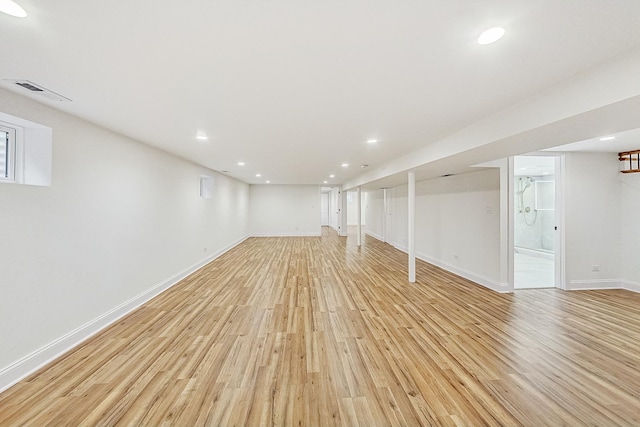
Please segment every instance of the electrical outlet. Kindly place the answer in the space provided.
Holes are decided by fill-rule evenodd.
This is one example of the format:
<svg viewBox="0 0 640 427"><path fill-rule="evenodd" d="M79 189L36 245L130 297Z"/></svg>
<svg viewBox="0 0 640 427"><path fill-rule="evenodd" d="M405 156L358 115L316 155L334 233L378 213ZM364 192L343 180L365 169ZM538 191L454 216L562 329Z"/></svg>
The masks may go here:
<svg viewBox="0 0 640 427"><path fill-rule="evenodd" d="M492 213L493 215L493 210L491 206L487 206L485 209L485 214L491 215Z"/></svg>
<svg viewBox="0 0 640 427"><path fill-rule="evenodd" d="M591 270L593 272L600 272L600 265L592 265Z"/></svg>

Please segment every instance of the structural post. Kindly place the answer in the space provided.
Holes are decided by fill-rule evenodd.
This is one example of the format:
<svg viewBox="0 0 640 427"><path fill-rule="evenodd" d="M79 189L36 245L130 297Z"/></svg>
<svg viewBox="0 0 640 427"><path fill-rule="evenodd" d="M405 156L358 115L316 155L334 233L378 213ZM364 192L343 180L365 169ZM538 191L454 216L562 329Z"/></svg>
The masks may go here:
<svg viewBox="0 0 640 427"><path fill-rule="evenodd" d="M388 214L387 193L387 189L383 187L383 208L382 229L382 237L383 242L387 242L388 238L387 237L387 220Z"/></svg>
<svg viewBox="0 0 640 427"><path fill-rule="evenodd" d="M415 172L409 172L408 175L408 260L409 282L414 283L416 279L415 243Z"/></svg>
<svg viewBox="0 0 640 427"><path fill-rule="evenodd" d="M362 213L361 204L361 188L357 186L357 246L360 247L362 242L362 224L361 217Z"/></svg>
<svg viewBox="0 0 640 427"><path fill-rule="evenodd" d="M347 191L343 188L341 188L340 193L341 214L340 218L341 226L340 231L340 235L345 237L348 235L347 224Z"/></svg>

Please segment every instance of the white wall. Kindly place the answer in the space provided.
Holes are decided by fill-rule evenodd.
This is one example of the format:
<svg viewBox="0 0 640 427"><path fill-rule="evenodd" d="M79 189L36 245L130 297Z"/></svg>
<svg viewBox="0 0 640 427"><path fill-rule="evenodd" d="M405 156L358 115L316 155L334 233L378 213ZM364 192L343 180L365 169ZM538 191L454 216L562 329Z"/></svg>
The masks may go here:
<svg viewBox="0 0 640 427"><path fill-rule="evenodd" d="M416 184L416 252L418 257L497 290L500 282L500 178L498 170L486 170L421 182Z"/></svg>
<svg viewBox="0 0 640 427"><path fill-rule="evenodd" d="M621 238L621 276L623 281L627 282L625 287L632 288L640 292L640 184L640 173L634 173L632 174L620 174L621 196L620 212L621 212L620 228Z"/></svg>
<svg viewBox="0 0 640 427"><path fill-rule="evenodd" d="M366 222L366 233L371 235L379 240L385 240L383 224L384 219L384 190L383 189L367 192L367 202L363 210L365 214Z"/></svg>
<svg viewBox="0 0 640 427"><path fill-rule="evenodd" d="M485 285L498 290L500 281L500 181L499 170L493 169L416 183L416 253L419 258ZM388 198L387 203L391 219L386 241L405 251L407 246L407 186L400 186L387 190ZM370 193L368 206L367 219L369 226L366 231L374 236L381 235L383 212L382 190Z"/></svg>
<svg viewBox="0 0 640 427"><path fill-rule="evenodd" d="M619 279L621 271L620 257L621 253L620 218L620 176L617 155L610 153L566 153L565 162L565 205L566 277L567 289L607 286L607 282L615 282ZM593 265L599 266L600 272L592 272Z"/></svg>
<svg viewBox="0 0 640 427"><path fill-rule="evenodd" d="M0 256L2 267L0 288L0 390L38 366L60 353L179 279L182 275L243 240L248 234L249 189L248 185L9 92L0 89L0 111L51 127L53 131L53 179L51 187L0 184L0 222L3 226ZM200 174L212 175L215 181L215 197L209 200L199 197Z"/></svg>
<svg viewBox="0 0 640 427"><path fill-rule="evenodd" d="M358 215L357 202L358 198L357 191L348 191L347 202L347 225L352 226L357 226ZM361 204L361 224L363 227L366 223L366 219L364 203L365 203L364 196L365 192L361 192L362 197Z"/></svg>
<svg viewBox="0 0 640 427"><path fill-rule="evenodd" d="M273 236L306 235L317 236L321 235L320 200L320 187L311 185L250 185L250 226L251 234L255 236Z"/></svg>
<svg viewBox="0 0 640 427"><path fill-rule="evenodd" d="M328 192L322 192L321 195L320 209L321 219L321 226L329 226L329 219L330 215L329 213L330 209L330 205L329 201L330 193Z"/></svg>

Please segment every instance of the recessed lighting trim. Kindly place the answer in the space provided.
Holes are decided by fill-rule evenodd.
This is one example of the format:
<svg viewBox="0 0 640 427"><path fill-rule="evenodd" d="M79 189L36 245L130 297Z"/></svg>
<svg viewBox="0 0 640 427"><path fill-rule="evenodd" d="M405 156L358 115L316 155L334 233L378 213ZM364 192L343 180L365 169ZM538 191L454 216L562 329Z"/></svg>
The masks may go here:
<svg viewBox="0 0 640 427"><path fill-rule="evenodd" d="M208 138L205 133L199 133L196 135L196 139L199 140L205 141L209 139Z"/></svg>
<svg viewBox="0 0 640 427"><path fill-rule="evenodd" d="M341 166L343 167L347 167L350 165L347 163L342 163Z"/></svg>
<svg viewBox="0 0 640 427"><path fill-rule="evenodd" d="M259 177L263 176L259 173L258 173L254 176Z"/></svg>
<svg viewBox="0 0 640 427"><path fill-rule="evenodd" d="M237 165L240 166L245 166L245 162L239 161L241 162L237 162Z"/></svg>
<svg viewBox="0 0 640 427"><path fill-rule="evenodd" d="M327 184L329 182L325 180L324 182L323 180L323 184Z"/></svg>
<svg viewBox="0 0 640 427"><path fill-rule="evenodd" d="M266 180L265 183L269 184L271 181L270 180Z"/></svg>
<svg viewBox="0 0 640 427"><path fill-rule="evenodd" d="M366 141L368 145L369 144L374 144L378 142L378 140L376 139L370 139Z"/></svg>
<svg viewBox="0 0 640 427"><path fill-rule="evenodd" d="M0 12L19 18L23 18L27 16L27 12L20 6L12 0L0 0Z"/></svg>
<svg viewBox="0 0 640 427"><path fill-rule="evenodd" d="M335 178L335 176L336 175L332 174L328 176L331 178Z"/></svg>
<svg viewBox="0 0 640 427"><path fill-rule="evenodd" d="M497 41L503 37L505 33L505 29L501 27L493 27L488 29L481 33L477 39L477 43L481 45L487 45L493 43Z"/></svg>
<svg viewBox="0 0 640 427"><path fill-rule="evenodd" d="M600 138L600 141L607 141L614 140L615 138L615 136L606 136L608 137L604 137Z"/></svg>

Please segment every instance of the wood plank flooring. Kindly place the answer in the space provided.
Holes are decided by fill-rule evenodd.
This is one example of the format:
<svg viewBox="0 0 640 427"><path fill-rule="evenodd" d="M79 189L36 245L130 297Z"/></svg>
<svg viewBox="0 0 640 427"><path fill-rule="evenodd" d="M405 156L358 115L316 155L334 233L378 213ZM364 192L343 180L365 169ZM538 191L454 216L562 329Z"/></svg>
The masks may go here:
<svg viewBox="0 0 640 427"><path fill-rule="evenodd" d="M447 426L640 425L640 296L626 291L565 292L554 290L530 290L502 296L430 265L418 262L416 284L406 282L406 255L369 237L361 248L324 227L322 237L251 238L39 372L0 395L0 426L222 425L327 426L331 425L392 426L442 425Z"/></svg>

